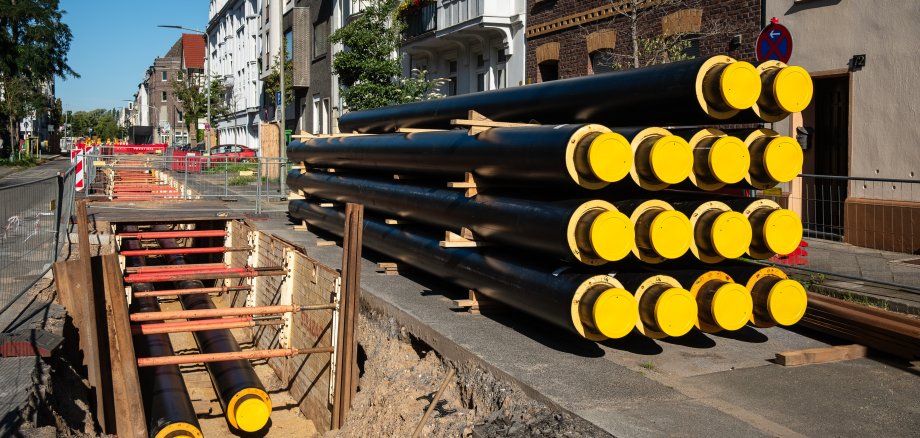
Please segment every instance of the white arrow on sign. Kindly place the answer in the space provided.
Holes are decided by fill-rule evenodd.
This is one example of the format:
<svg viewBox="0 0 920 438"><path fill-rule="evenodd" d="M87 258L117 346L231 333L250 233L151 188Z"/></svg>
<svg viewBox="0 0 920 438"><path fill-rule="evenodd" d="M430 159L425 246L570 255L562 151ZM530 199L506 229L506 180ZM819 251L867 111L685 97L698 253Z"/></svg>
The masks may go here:
<svg viewBox="0 0 920 438"><path fill-rule="evenodd" d="M783 33L774 30L769 33L769 36L772 38L770 39L775 39Z"/></svg>

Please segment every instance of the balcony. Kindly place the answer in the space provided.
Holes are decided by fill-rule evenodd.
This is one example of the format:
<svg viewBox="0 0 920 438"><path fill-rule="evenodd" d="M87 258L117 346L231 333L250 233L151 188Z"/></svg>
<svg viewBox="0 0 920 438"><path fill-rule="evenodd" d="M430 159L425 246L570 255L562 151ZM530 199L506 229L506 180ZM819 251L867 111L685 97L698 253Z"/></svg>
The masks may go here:
<svg viewBox="0 0 920 438"><path fill-rule="evenodd" d="M519 5L517 0L496 1L480 0L440 0L441 5L438 20L441 24L441 28L446 30L457 27L462 28L468 25L481 22L483 17L500 18L509 18L523 11L517 11Z"/></svg>
<svg viewBox="0 0 920 438"><path fill-rule="evenodd" d="M437 16L438 6L435 1L417 8L408 9L400 13L407 27L403 30L403 37L405 41L410 41L427 33L437 30Z"/></svg>

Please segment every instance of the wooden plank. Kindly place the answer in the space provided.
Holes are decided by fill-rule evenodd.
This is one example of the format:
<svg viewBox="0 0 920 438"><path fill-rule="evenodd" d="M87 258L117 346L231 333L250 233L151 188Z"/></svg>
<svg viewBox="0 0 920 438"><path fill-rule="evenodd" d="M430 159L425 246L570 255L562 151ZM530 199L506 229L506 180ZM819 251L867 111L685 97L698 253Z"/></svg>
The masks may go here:
<svg viewBox="0 0 920 438"><path fill-rule="evenodd" d="M134 348L123 279L117 254L102 255L102 263L106 301L106 319L108 323L109 352L111 360L112 390L116 430L119 437L147 437L144 410Z"/></svg>
<svg viewBox="0 0 920 438"><path fill-rule="evenodd" d="M97 308L90 256L89 229L87 207L87 200L78 200L76 210L78 230L78 247L80 266L83 273L82 285L84 290L75 306L79 307L83 318L80 336L81 340L85 338L83 353L87 368L87 377L90 387L94 389L96 398L96 414L97 420L103 427L104 433L115 434L114 425L106 416L105 390L103 383L100 361L99 336L97 316Z"/></svg>
<svg viewBox="0 0 920 438"><path fill-rule="evenodd" d="M862 345L853 344L853 345L825 347L783 352L776 354L776 362L781 365L786 366L796 366L827 363L867 357L868 348Z"/></svg>
<svg viewBox="0 0 920 438"><path fill-rule="evenodd" d="M489 246L489 243L474 240L450 231L445 231L445 239L439 242L439 246L447 248L456 248L479 247ZM470 232L469 236L472 237Z"/></svg>
<svg viewBox="0 0 920 438"><path fill-rule="evenodd" d="M336 355L336 371L333 413L334 428L340 428L344 423L357 387L357 337L355 331L356 316L360 299L360 279L363 220L363 205L348 203L346 207L346 215L345 228L343 236L342 293L340 298L339 339Z"/></svg>
<svg viewBox="0 0 920 438"><path fill-rule="evenodd" d="M446 130L440 129L415 128L399 128L398 127L397 132L402 133L408 133L431 132L441 132Z"/></svg>

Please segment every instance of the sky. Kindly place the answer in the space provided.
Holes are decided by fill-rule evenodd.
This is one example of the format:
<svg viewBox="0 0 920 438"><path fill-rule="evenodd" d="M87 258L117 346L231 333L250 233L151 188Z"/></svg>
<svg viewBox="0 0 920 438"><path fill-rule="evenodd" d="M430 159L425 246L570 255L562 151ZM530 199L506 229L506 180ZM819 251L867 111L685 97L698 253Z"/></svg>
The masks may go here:
<svg viewBox="0 0 920 438"><path fill-rule="evenodd" d="M157 25L176 25L203 30L207 25L209 0L61 0L61 7L66 13L62 19L70 27L73 37L67 63L82 77L76 78L57 79L56 92L67 111L91 110L97 108L110 109L126 105L125 99L132 99L147 69L157 57L163 56L181 35L181 30L157 28Z"/></svg>

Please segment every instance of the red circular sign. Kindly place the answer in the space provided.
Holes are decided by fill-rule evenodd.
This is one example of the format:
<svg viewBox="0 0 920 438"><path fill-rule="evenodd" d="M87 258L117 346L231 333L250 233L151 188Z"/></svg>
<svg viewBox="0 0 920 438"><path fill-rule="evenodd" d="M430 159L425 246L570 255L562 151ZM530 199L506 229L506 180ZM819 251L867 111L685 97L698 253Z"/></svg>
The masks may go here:
<svg viewBox="0 0 920 438"><path fill-rule="evenodd" d="M771 23L762 30L757 40L756 47L756 58L758 62L763 62L769 60L775 60L787 63L791 57L793 46L793 40L790 31L783 25L776 23Z"/></svg>

